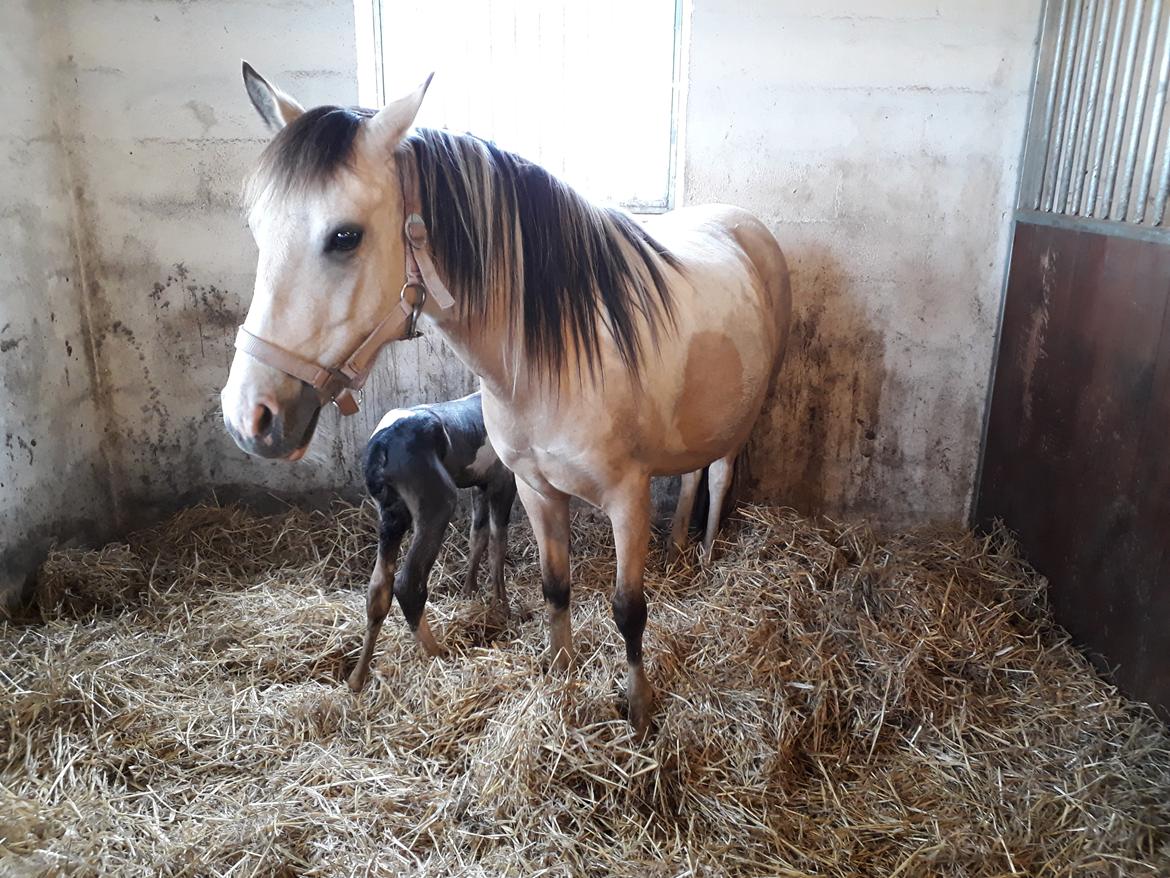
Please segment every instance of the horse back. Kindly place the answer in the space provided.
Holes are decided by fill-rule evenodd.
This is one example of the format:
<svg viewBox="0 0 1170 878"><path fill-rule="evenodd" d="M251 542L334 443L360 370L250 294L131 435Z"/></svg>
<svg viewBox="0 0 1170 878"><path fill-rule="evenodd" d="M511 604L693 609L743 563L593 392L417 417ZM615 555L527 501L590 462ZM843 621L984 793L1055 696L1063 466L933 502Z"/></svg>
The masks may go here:
<svg viewBox="0 0 1170 878"><path fill-rule="evenodd" d="M666 446L690 453L682 456L715 459L745 442L785 354L791 317L791 297L788 267L778 243L766 227L748 211L724 205L705 205L676 212L650 227L653 234L679 258L683 269L672 289L676 331L663 337L659 345L660 377L655 378Z"/></svg>

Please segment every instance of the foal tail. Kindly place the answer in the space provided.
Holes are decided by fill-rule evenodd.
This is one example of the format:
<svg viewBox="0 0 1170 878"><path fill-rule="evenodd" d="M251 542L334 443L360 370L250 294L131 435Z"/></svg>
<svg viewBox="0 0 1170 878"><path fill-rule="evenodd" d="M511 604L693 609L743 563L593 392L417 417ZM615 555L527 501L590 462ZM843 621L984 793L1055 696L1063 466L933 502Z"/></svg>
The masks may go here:
<svg viewBox="0 0 1170 878"><path fill-rule="evenodd" d="M441 461L449 452L450 440L442 421L435 413L424 408L414 411L410 416L401 418L375 433L367 444L363 458L363 472L367 489L371 497L382 502L389 499L387 492L395 490L395 486L421 468L421 461L437 458Z"/></svg>

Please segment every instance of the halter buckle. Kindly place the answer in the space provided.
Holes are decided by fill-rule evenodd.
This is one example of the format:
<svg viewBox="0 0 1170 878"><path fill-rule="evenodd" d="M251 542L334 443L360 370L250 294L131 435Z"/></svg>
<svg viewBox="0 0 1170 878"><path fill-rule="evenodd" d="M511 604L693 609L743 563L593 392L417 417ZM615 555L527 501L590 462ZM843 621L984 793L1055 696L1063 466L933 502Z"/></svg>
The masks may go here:
<svg viewBox="0 0 1170 878"><path fill-rule="evenodd" d="M423 334L417 330L417 323L427 299L427 288L421 281L408 281L403 286L400 292L400 302L407 302L406 293L408 289L413 288L418 291L417 301L409 302L411 309L405 335L404 340L419 338Z"/></svg>
<svg viewBox="0 0 1170 878"><path fill-rule="evenodd" d="M425 222L420 214L416 212L409 214L405 222L404 227L407 238L411 245L416 248L426 247L428 243L428 231Z"/></svg>
<svg viewBox="0 0 1170 878"><path fill-rule="evenodd" d="M355 389L350 387L346 387L336 394L330 401L339 411L343 415L347 416L357 413L363 400L363 391L360 389Z"/></svg>

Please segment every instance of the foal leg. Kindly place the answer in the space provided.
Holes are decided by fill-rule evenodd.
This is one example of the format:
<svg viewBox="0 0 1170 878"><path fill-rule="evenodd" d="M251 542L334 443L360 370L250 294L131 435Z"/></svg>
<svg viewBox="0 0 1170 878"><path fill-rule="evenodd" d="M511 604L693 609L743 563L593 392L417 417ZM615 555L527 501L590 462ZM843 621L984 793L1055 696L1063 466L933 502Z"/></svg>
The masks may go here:
<svg viewBox="0 0 1170 878"><path fill-rule="evenodd" d="M552 669L556 671L566 670L572 665L572 644L570 610L569 545L569 496L558 491L543 495L517 478L517 491L528 516L538 543L542 575L542 589L548 611L550 652L552 659Z"/></svg>
<svg viewBox="0 0 1170 878"><path fill-rule="evenodd" d="M697 492L702 476L702 469L682 475L677 505L672 524L671 538L667 550L667 564L673 564L685 548L689 531L690 519Z"/></svg>
<svg viewBox="0 0 1170 878"><path fill-rule="evenodd" d="M708 474L709 505L707 526L703 543L703 564L709 563L712 558L712 547L719 528L723 508L734 473L735 461L739 454L739 448L734 452L710 464Z"/></svg>
<svg viewBox="0 0 1170 878"><path fill-rule="evenodd" d="M629 721L638 735L644 735L648 729L655 694L644 672L642 644L647 612L643 589L644 571L650 536L649 493L649 479L641 475L629 483L605 506L613 528L617 560L617 581L612 603L615 622L625 641L628 666L628 687Z"/></svg>
<svg viewBox="0 0 1170 878"><path fill-rule="evenodd" d="M469 538L469 564L464 583L464 593L470 597L477 589L477 575L479 566L488 543L488 504L485 492L481 488L476 488L473 493L472 504L472 511Z"/></svg>
<svg viewBox="0 0 1170 878"><path fill-rule="evenodd" d="M443 651L432 635L424 613L428 590L427 585L430 573L442 545L445 533L456 506L457 490L445 471L437 466L421 490L404 491L404 497L410 505L414 521L413 536L402 567L394 581L394 594L402 608L405 618L421 649L430 657L441 655Z"/></svg>
<svg viewBox="0 0 1170 878"><path fill-rule="evenodd" d="M506 559L509 521L517 490L514 480L508 480L506 484L488 494L487 499L490 521L490 541L489 564L495 602L502 610L505 616L511 615L504 584L504 565Z"/></svg>
<svg viewBox="0 0 1170 878"><path fill-rule="evenodd" d="M410 514L402 500L398 499L392 505L380 506L379 541L378 555L370 579L367 595L367 628L361 656L348 680L349 688L356 693L365 686L377 638L392 601L391 584L402 538L411 521Z"/></svg>

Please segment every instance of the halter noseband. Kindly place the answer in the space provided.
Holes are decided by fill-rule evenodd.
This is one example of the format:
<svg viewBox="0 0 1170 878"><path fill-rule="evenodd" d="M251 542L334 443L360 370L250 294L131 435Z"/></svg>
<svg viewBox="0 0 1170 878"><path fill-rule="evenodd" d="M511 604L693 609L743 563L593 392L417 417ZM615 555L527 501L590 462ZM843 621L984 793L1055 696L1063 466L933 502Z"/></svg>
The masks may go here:
<svg viewBox="0 0 1170 878"><path fill-rule="evenodd" d="M311 386L323 405L333 401L343 416L358 412L360 392L382 348L389 343L418 337L417 322L429 296L445 311L455 302L438 276L429 252L427 228L421 214L420 196L414 182L413 158L404 154L399 161L401 172L400 182L406 217L404 225L406 275L398 303L341 365L334 367L323 366L253 334L240 325L235 342L236 349Z"/></svg>

